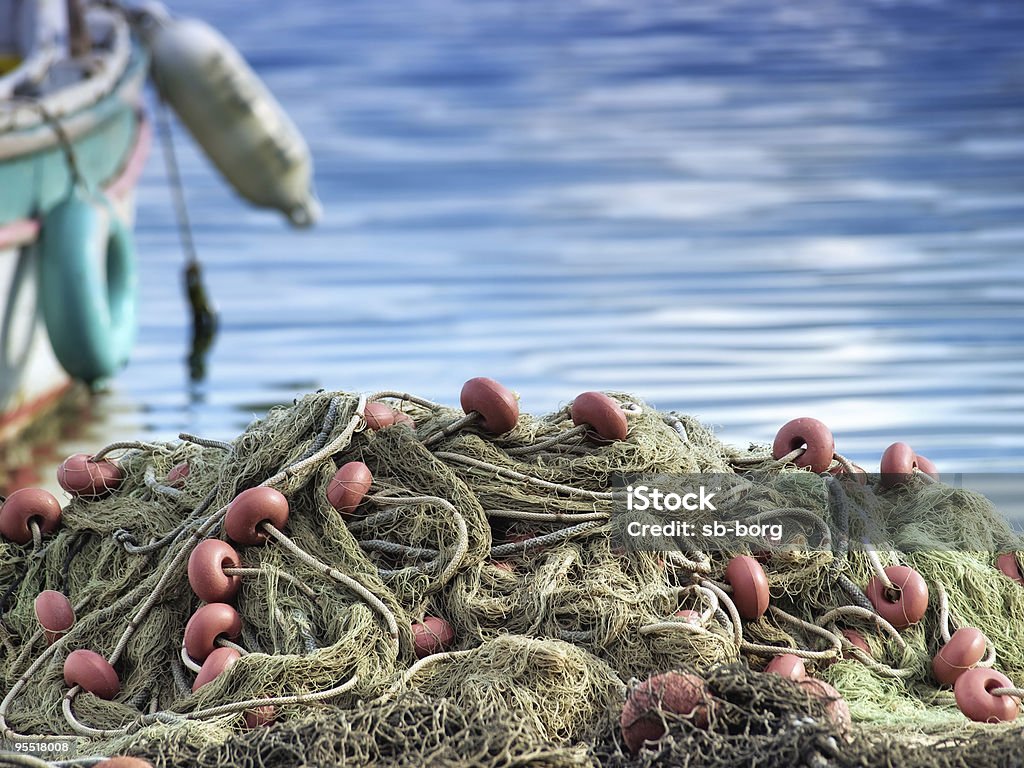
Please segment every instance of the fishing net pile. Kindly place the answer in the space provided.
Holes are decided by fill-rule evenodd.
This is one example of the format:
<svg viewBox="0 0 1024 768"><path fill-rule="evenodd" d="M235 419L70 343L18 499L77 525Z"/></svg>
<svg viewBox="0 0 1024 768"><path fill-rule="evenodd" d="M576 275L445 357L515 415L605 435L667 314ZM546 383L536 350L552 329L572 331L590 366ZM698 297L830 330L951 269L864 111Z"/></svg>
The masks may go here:
<svg viewBox="0 0 1024 768"><path fill-rule="evenodd" d="M14 514L40 498L8 498L0 554L0 740L76 739L79 755L136 754L159 766L447 765L1006 765L1024 732L1013 721L1024 676L1024 590L1018 538L984 496L931 479L927 460L911 455L901 476L868 476L828 446L824 459L814 456L821 438L806 424L773 446L730 447L690 416L659 412L629 395L588 393L547 417L522 416L512 395L489 379L468 382L462 412L397 391L368 396L322 391L270 412L229 444L186 435L173 444L123 443L64 463L61 483L75 492L62 513ZM751 520L788 520L790 534L777 541L755 536L709 550L684 540L660 549L645 547L622 531L623 485L630 477L720 477L720 493ZM958 691L937 681L933 658L945 648ZM983 724L963 715L959 678L976 677L965 699ZM914 575L926 586L924 608L917 612Z"/></svg>

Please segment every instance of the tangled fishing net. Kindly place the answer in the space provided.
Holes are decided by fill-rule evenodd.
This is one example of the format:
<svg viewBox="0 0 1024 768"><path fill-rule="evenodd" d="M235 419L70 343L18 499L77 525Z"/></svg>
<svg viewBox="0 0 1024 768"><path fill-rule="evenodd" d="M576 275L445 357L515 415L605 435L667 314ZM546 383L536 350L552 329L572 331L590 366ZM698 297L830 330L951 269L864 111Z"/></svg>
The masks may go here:
<svg viewBox="0 0 1024 768"><path fill-rule="evenodd" d="M160 766L422 765L551 766L1009 765L1024 736L1019 723L976 723L964 716L951 688L938 683L931 661L959 629L975 628L978 654L962 665L1005 675L1012 684L985 682L974 703L1013 715L1024 676L1024 585L1017 537L983 496L935 481L918 468L893 481L865 475L829 447L824 467L804 466L813 446L732 448L690 417L659 412L626 394L594 395L540 419L519 414L514 402L491 387L464 413L402 393L315 393L269 413L229 444L187 436L174 444L122 443L61 470L75 494L56 522L29 517L21 541L0 537L0 739L4 744L75 739L79 755L133 754ZM638 477L676 478L696 475L720 478L719 492L752 520L789 520L797 533L779 541L739 537L716 549L683 542L664 549L645 547L623 533L623 483ZM910 568L928 585L924 615L903 623L885 618L871 584L909 612L913 588L893 566ZM209 539L230 543L239 560L217 560L214 575L195 566ZM75 617L56 627L36 597L46 591L54 606L67 597ZM803 671L766 675L764 668L782 654ZM233 585L209 610L196 594ZM279 496L286 501L283 518L265 514ZM760 571L769 592L756 591Z"/></svg>

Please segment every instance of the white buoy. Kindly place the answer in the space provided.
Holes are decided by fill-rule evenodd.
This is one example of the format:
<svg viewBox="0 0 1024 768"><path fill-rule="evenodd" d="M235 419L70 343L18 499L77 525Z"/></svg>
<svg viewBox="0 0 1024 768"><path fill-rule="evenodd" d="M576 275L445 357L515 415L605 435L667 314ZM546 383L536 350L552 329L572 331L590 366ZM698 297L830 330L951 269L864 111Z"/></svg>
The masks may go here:
<svg viewBox="0 0 1024 768"><path fill-rule="evenodd" d="M151 54L153 79L162 98L169 104L221 173L239 194L257 206L280 209L296 227L313 225L321 210L312 185L312 162L308 146L294 123L236 49L217 31L199 19L173 18L160 4L152 4L139 13L138 29Z"/></svg>

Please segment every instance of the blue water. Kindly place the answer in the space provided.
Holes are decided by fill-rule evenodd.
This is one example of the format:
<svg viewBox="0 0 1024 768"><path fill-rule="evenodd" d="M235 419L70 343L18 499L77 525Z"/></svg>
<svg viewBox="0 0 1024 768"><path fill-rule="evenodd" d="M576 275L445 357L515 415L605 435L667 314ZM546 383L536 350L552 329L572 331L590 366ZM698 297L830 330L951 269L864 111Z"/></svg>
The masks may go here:
<svg viewBox="0 0 1024 768"><path fill-rule="evenodd" d="M269 407L316 388L409 390L454 404L465 378L490 375L520 391L524 409L543 413L587 389L629 390L659 407L695 413L729 442L766 441L791 416L814 415L832 425L841 451L872 468L889 442L904 439L947 471L1017 470L1024 466L1024 67L1024 4L1003 2L582 2L454 0L250 3L182 1L172 8L210 21L240 48L302 128L312 147L325 217L315 231L294 233L274 214L251 211L234 198L182 133L178 143L198 246L223 324L204 382L190 385L187 374L188 315L178 283L181 258L162 163L152 156L140 192L137 233L142 260L142 324L137 353L82 439L95 445L123 436L172 438L181 430L228 438Z"/></svg>

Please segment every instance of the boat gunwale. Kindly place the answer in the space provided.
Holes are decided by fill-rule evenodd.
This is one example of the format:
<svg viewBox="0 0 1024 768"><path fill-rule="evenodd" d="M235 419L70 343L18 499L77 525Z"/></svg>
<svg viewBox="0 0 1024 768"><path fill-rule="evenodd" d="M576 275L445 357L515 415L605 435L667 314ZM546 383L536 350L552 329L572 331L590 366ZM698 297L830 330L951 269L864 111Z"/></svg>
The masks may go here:
<svg viewBox="0 0 1024 768"><path fill-rule="evenodd" d="M139 40L132 35L129 40L130 51L125 65L112 87L90 103L82 106L76 111L61 117L54 115L68 140L74 142L96 129L125 107L138 108L148 69L148 54ZM34 109L41 121L34 125L5 132L0 125L0 164L59 146L61 141L52 124Z"/></svg>
<svg viewBox="0 0 1024 768"><path fill-rule="evenodd" d="M109 194L119 200L124 200L132 191L141 175L152 141L152 127L144 112L139 109L136 134L130 149L115 175L103 182L102 187ZM22 218L0 225L0 251L20 248L33 242L38 238L41 225L37 218Z"/></svg>
<svg viewBox="0 0 1024 768"><path fill-rule="evenodd" d="M47 121L47 115L53 118L61 118L88 108L102 100L116 89L130 63L133 45L131 28L125 16L107 9L92 7L89 12L109 19L112 32L112 40L108 48L92 58L96 62L102 64L101 70L38 98L22 97L5 98L0 101L0 134L34 129ZM5 80L18 74L20 68L5 76Z"/></svg>

